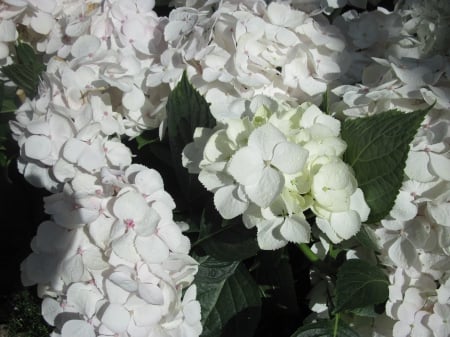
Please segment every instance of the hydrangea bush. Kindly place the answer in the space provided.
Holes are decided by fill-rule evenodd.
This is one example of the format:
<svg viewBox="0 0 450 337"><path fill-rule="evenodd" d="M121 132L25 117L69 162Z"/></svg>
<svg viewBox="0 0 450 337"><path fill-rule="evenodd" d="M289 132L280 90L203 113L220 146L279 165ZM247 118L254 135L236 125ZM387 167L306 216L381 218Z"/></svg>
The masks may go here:
<svg viewBox="0 0 450 337"><path fill-rule="evenodd" d="M330 1L176 0L162 5L152 0L4 0L0 5L0 101L2 113L14 112L9 122L10 135L18 145L17 169L31 185L49 191L43 202L48 219L39 225L28 255L20 266L23 286L35 285L42 302L42 316L53 329L51 337L160 337L266 336L265 323L279 321L278 336L450 337L450 152L450 92L449 5L446 0L396 2L394 7L377 7L379 0ZM0 147L2 166L10 162L4 147Z"/></svg>

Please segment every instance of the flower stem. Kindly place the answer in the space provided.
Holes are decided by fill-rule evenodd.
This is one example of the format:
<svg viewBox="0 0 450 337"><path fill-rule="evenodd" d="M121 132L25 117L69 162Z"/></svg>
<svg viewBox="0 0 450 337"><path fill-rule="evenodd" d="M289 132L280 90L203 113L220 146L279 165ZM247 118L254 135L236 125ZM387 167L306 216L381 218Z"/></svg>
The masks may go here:
<svg viewBox="0 0 450 337"><path fill-rule="evenodd" d="M314 264L320 261L319 257L312 251L308 245L304 243L301 243L297 245L299 248L306 257Z"/></svg>
<svg viewBox="0 0 450 337"><path fill-rule="evenodd" d="M336 337L338 334L338 330L340 315L338 312L335 317L334 327L333 332L333 337Z"/></svg>

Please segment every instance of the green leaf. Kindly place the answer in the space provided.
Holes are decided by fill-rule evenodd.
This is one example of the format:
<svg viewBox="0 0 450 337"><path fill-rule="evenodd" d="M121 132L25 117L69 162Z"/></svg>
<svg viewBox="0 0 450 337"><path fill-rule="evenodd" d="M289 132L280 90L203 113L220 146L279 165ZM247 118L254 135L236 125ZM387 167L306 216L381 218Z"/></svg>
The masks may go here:
<svg viewBox="0 0 450 337"><path fill-rule="evenodd" d="M351 313L358 316L374 318L378 316L382 313L384 312L384 304L381 304L377 305L369 305L364 307L358 308L351 310Z"/></svg>
<svg viewBox="0 0 450 337"><path fill-rule="evenodd" d="M202 337L215 337L220 336L224 328L227 327L227 333L231 336L237 336L248 337L252 335L249 330L255 330L259 321L261 304L260 295L257 284L253 280L244 265L236 261L232 262L220 261L209 256L198 258L200 263L198 272L194 281L197 287L197 300L201 303L203 331ZM246 335L242 335L239 330L239 326L233 325L226 326L228 322L233 323L233 319L243 314L246 316Z"/></svg>
<svg viewBox="0 0 450 337"><path fill-rule="evenodd" d="M135 138L137 145L137 149L140 150L147 145L157 142L159 139L157 136L155 137L153 130L147 130L149 131L145 131Z"/></svg>
<svg viewBox="0 0 450 337"><path fill-rule="evenodd" d="M196 127L203 127L212 128L217 124L210 112L209 105L206 101L190 83L185 72L182 77L174 89L169 95L166 108L167 110L167 121L168 129L167 131L172 158L173 165L180 188L187 200L196 197L198 191L203 189L199 183L196 176L189 174L187 170L182 166L181 159L181 154L185 146L189 143L193 141L193 135Z"/></svg>
<svg viewBox="0 0 450 337"><path fill-rule="evenodd" d="M6 85L1 81L0 82L0 113L4 113L13 112L17 109L15 102L16 97L17 97L15 92L16 88L12 88L8 86L4 86Z"/></svg>
<svg viewBox="0 0 450 337"><path fill-rule="evenodd" d="M255 255L260 250L256 240L256 233L254 229L247 229L242 222L241 217L230 220L223 220L218 212L215 210L213 204L208 207L204 210L200 225L200 231L199 238L196 244L200 244L207 254L224 261L240 261Z"/></svg>
<svg viewBox="0 0 450 337"><path fill-rule="evenodd" d="M29 45L25 43L20 43L15 47L17 59L17 63L25 65L33 65L37 63L38 62L34 49Z"/></svg>
<svg viewBox="0 0 450 337"><path fill-rule="evenodd" d="M363 190L366 200L371 210L367 223L374 223L388 215L393 206L403 180L405 164L409 150L409 145L413 139L420 125L429 109L408 113L404 113L397 110L391 110L369 117L350 120L346 120L342 126L342 138L346 141L348 146L343 158L354 170L359 187Z"/></svg>
<svg viewBox="0 0 450 337"><path fill-rule="evenodd" d="M335 292L336 300L334 312L340 312L346 310L351 310L385 302L387 300L389 292L388 290L389 282L387 277L380 268L362 260L352 259L344 262L338 271Z"/></svg>
<svg viewBox="0 0 450 337"><path fill-rule="evenodd" d="M330 113L329 104L330 106L329 97L329 90L327 89L322 96L322 101L319 108L321 108L319 109L325 113L325 114L329 115Z"/></svg>
<svg viewBox="0 0 450 337"><path fill-rule="evenodd" d="M16 47L16 58L15 63L1 68L1 71L20 88L23 89L28 97L32 98L36 95L39 82L40 73L46 68L38 56L34 51L31 46L20 42Z"/></svg>
<svg viewBox="0 0 450 337"><path fill-rule="evenodd" d="M378 245L377 244L377 239L367 226L368 225L363 225L360 230L355 236L356 239L362 246L374 251L378 251L379 249Z"/></svg>
<svg viewBox="0 0 450 337"><path fill-rule="evenodd" d="M309 324L302 327L295 332L291 337L360 337L359 334L352 329L340 319L336 325L336 319L326 321L324 320Z"/></svg>

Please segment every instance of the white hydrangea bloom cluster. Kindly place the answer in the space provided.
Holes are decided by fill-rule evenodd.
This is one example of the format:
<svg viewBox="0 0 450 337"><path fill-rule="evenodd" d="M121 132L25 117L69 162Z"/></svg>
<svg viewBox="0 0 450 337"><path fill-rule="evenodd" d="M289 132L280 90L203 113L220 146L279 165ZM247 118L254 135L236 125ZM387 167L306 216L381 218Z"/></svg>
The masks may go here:
<svg viewBox="0 0 450 337"><path fill-rule="evenodd" d="M217 120L241 116L245 110L245 101L258 94L262 94L286 100L319 102L328 85L343 77L351 62L343 35L322 16L312 16L305 12L294 9L287 3L272 2L268 5L263 1L250 0L246 1L221 1L215 11L211 13L211 7L214 2L209 1L197 8L179 7L170 12L169 21L164 30L164 37L168 44L168 48L161 56L161 64L152 65L147 80L147 86L156 87L164 83L174 84L186 68L190 79L211 105L211 112Z"/></svg>
<svg viewBox="0 0 450 337"><path fill-rule="evenodd" d="M391 282L389 299L386 306L386 313L393 321L392 336L449 336L450 330L445 318L450 310L449 298L438 294L448 291L450 260L449 240L450 162L449 142L450 136L449 92L450 82L448 70L448 43L443 43L448 37L448 23L446 19L450 13L447 1L420 2L406 1L392 13L365 12L351 18L347 14L348 35L353 38L353 44L358 47L358 38L349 33L351 28L361 23L361 33L364 25L368 31L364 35L373 37L371 44L366 46L361 45L359 53L363 55L371 54L377 56L373 60L361 62L362 79L359 84L339 86L332 91L343 99L333 106L334 111L339 111L351 118L374 114L390 109L398 109L408 112L433 105L412 143L405 170L405 179L389 216L373 227L375 236L380 246L381 262L389 268ZM388 39L375 31L381 22L383 27L394 27ZM372 53L371 48L381 44L386 47L382 48L375 47L379 54ZM378 24L368 25L367 20L378 20ZM362 37L361 41L371 41Z"/></svg>
<svg viewBox="0 0 450 337"><path fill-rule="evenodd" d="M50 59L39 89L39 96L32 101L26 100L16 115L16 121L12 122L13 137L18 141L20 149L19 169L32 184L53 191L60 190L64 182L73 178L78 170L89 173L95 173L105 166L120 170L131 163L131 153L119 140L120 135L137 136L145 129L158 128L165 115L164 104L168 91L163 88L148 91L144 85L146 69L151 63L157 60L164 44L161 38L164 19L158 17L152 10L152 1L107 1L100 3L79 4L75 2L65 10L73 9L74 13L55 17L60 25L67 25L57 28L72 39L63 39L57 49L58 54ZM77 11L83 11L83 17Z"/></svg>
<svg viewBox="0 0 450 337"><path fill-rule="evenodd" d="M157 171L133 163L123 171L113 170L106 167L97 175L81 173L64 186L64 191L45 198L45 211L53 217L39 226L37 234L32 243L33 252L22 264L22 280L24 285L38 284L41 296L44 300L42 305L43 315L47 322L56 327L52 336L70 337L111 336L118 334L125 336L198 336L201 332L199 303L195 300L196 286L189 287L197 270L197 262L188 255L190 247L189 239L182 234L182 228L188 225L173 222L172 211L175 205L169 194L165 192L162 179ZM182 299L181 291L188 288Z"/></svg>
<svg viewBox="0 0 450 337"><path fill-rule="evenodd" d="M6 63L12 43L19 35L47 57L46 71L42 76L37 97L32 100L26 98L11 124L12 133L20 148L19 170L31 184L54 193L45 199L45 210L52 218L42 223L32 243L32 254L21 263L23 285L38 285L39 295L43 297L42 312L47 322L56 328L51 336L74 337L119 336L199 336L202 330L200 322L200 306L196 298L196 287L191 285L198 268L196 261L189 256L190 242L182 233L187 225L173 221L174 201L164 189L163 180L157 171L132 163L132 152L121 141L122 136L137 136L145 129L158 127L164 117L164 105L168 91L163 88L147 90L145 84L146 69L154 62L158 62L164 43L162 32L167 19L158 17L153 10L154 1L37 1L7 0L0 5L0 28L8 34L1 34L0 56Z"/></svg>
<svg viewBox="0 0 450 337"><path fill-rule="evenodd" d="M197 128L194 135L194 142L186 146L183 155L184 164L191 173L199 173L199 180L208 190L214 192L214 200L215 206L224 219L230 219L242 214L245 226L249 228L256 227L258 231L257 237L259 245L262 249L277 249L291 242L304 243L310 241L310 226L303 213L310 208L317 216L317 225L331 241L336 243L349 238L358 232L362 222L368 218L369 210L362 192L358 187L351 168L342 161L342 155L346 148L345 142L339 137L340 129L340 121L322 112L317 106L310 104L301 104L296 109L263 96L255 98L249 105L253 111L251 117L224 120L224 124L213 130L205 128Z"/></svg>
<svg viewBox="0 0 450 337"><path fill-rule="evenodd" d="M291 242L309 242L312 231L321 241L312 248L324 254L330 245L354 236L370 212L350 168L341 159L347 145L339 137L340 123L310 103L293 108L297 101L319 102L328 88L340 99L331 109L345 118L366 116L393 108L409 111L435 104L411 146L404 182L390 215L372 228L380 248L380 259L390 273L390 292L385 315L371 322L355 322L356 327L364 326L364 336L448 336L450 308L450 192L450 136L449 5L447 0L400 1L395 10L347 11L330 24L324 15L348 4L365 9L366 0L294 0L290 1L230 0L173 0L174 8L167 19L155 15L153 0L7 0L0 2L0 65L10 64L14 42L20 37L46 56L47 66L36 99L24 101L10 127L20 147L19 169L30 183L56 193L45 199L45 209L52 219L41 224L32 245L33 253L22 263L23 284L38 284L43 301L43 317L56 328L51 336L74 337L116 336L198 336L202 331L195 286L190 286L198 265L188 255L189 241L182 233L183 225L172 221L173 199L165 192L158 172L132 163L132 153L120 140L122 136L135 137L147 128L164 128L166 97L186 69L191 81L211 104L211 112L220 124L215 129L197 128L193 142L184 151L183 163L214 195L215 206L226 220L242 215L245 226L258 228L257 240L262 249L277 249ZM321 318L327 315L326 299L316 296L329 285L318 280L310 296L315 302L311 307ZM304 215L309 209L317 216L316 227L311 228ZM375 258L352 250L347 258Z"/></svg>

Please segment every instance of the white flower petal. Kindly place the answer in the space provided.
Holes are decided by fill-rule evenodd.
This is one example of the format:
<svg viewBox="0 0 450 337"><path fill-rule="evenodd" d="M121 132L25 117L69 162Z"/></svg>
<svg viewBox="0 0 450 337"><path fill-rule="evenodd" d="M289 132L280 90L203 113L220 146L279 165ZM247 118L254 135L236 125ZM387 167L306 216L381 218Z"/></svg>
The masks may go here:
<svg viewBox="0 0 450 337"><path fill-rule="evenodd" d="M167 259L169 255L169 248L157 235L153 235L148 237L137 237L135 241L137 251L146 263L160 263Z"/></svg>
<svg viewBox="0 0 450 337"><path fill-rule="evenodd" d="M252 185L258 182L260 175L264 169L265 165L260 153L251 148L247 146L240 149L232 156L228 164L227 168L227 172L239 183L243 185Z"/></svg>
<svg viewBox="0 0 450 337"><path fill-rule="evenodd" d="M429 153L430 157L430 163L431 167L436 174L441 178L445 180L450 181L450 159L445 157L443 154L436 154L432 152Z"/></svg>
<svg viewBox="0 0 450 337"><path fill-rule="evenodd" d="M112 241L112 248L115 253L120 257L128 261L132 262L136 262L140 259L135 249L134 240L136 236L133 231L129 231L122 236Z"/></svg>
<svg viewBox="0 0 450 337"><path fill-rule="evenodd" d="M367 220L370 213L370 209L364 197L363 191L359 188L357 188L354 193L350 196L350 209L355 211L359 214L361 221L362 222L368 221Z"/></svg>
<svg viewBox="0 0 450 337"><path fill-rule="evenodd" d="M56 322L54 322L57 315L61 313L63 310L61 306L55 299L49 297L45 297L42 302L41 308L42 315L46 322L54 327L55 323Z"/></svg>
<svg viewBox="0 0 450 337"><path fill-rule="evenodd" d="M257 238L258 244L261 249L268 250L273 250L278 249L285 246L289 242L283 239L280 235L276 237L274 231L279 226L282 221L283 220L279 218L271 220L263 220L257 224Z"/></svg>
<svg viewBox="0 0 450 337"><path fill-rule="evenodd" d="M130 313L121 305L112 303L108 305L101 318L102 323L106 325L110 330L116 333L121 333L125 332L128 326L130 319Z"/></svg>
<svg viewBox="0 0 450 337"><path fill-rule="evenodd" d="M84 35L80 37L79 37L72 46L71 53L75 58L80 57L89 56L95 54L99 49L101 45L101 41L96 37L91 35Z"/></svg>
<svg viewBox="0 0 450 337"><path fill-rule="evenodd" d="M150 304L158 305L162 305L164 302L164 298L162 290L157 286L153 284L143 283L139 283L138 290L139 295L147 302Z"/></svg>
<svg viewBox="0 0 450 337"><path fill-rule="evenodd" d="M417 252L415 248L407 239L401 237L394 241L394 242L388 250L388 254L391 259L395 264L397 266L401 268L407 268L411 266L417 258Z"/></svg>
<svg viewBox="0 0 450 337"><path fill-rule="evenodd" d="M145 102L145 98L144 94L141 89L137 88L138 87L133 86L131 91L124 94L122 99L122 103L124 107L131 111L136 111L140 109L144 104Z"/></svg>
<svg viewBox="0 0 450 337"><path fill-rule="evenodd" d="M342 239L348 239L355 235L360 229L361 225L361 221L359 215L356 211L350 211L344 212L339 212L331 213L330 222L332 227L338 236Z"/></svg>
<svg viewBox="0 0 450 337"><path fill-rule="evenodd" d="M217 209L221 215L224 219L231 219L243 213L247 209L249 202L240 198L237 193L237 185L228 185L218 189L214 195L214 203Z"/></svg>
<svg viewBox="0 0 450 337"><path fill-rule="evenodd" d="M249 137L248 142L248 146L254 150L258 150L263 160L271 160L273 156L273 151L275 147L278 143L285 142L286 138L282 132L272 125L273 124L268 123L254 130Z"/></svg>
<svg viewBox="0 0 450 337"><path fill-rule="evenodd" d="M308 151L303 148L299 145L293 143L287 142L281 142L275 146L274 151L273 157L271 161L271 164L279 169L284 173L289 174L295 174L301 171L305 164L308 157Z"/></svg>
<svg viewBox="0 0 450 337"><path fill-rule="evenodd" d="M54 20L52 15L48 13L40 12L42 11L37 11L31 18L30 22L30 26L34 29L33 30L40 34L44 35L48 35L54 25Z"/></svg>
<svg viewBox="0 0 450 337"><path fill-rule="evenodd" d="M316 224L319 229L325 234L326 234L329 239L334 243L338 243L342 241L342 238L339 237L334 230L329 221L325 219L318 216L316 218Z"/></svg>
<svg viewBox="0 0 450 337"><path fill-rule="evenodd" d="M131 189L126 191L122 189L122 192L117 198L113 206L113 212L115 216L122 220L134 220L138 221L142 220L147 213L149 207L146 202L142 195Z"/></svg>
<svg viewBox="0 0 450 337"><path fill-rule="evenodd" d="M161 320L162 315L160 306L147 304L134 308L133 313L133 318L137 326L151 326L157 323Z"/></svg>
<svg viewBox="0 0 450 337"><path fill-rule="evenodd" d="M93 326L83 320L70 320L63 325L61 332L61 337L96 337L96 335Z"/></svg>
<svg viewBox="0 0 450 337"><path fill-rule="evenodd" d="M428 155L423 151L410 151L410 152L406 161L405 173L407 174L409 178L422 182L427 182L432 181L436 177L428 169L428 165L429 159Z"/></svg>
<svg viewBox="0 0 450 337"><path fill-rule="evenodd" d="M109 277L110 280L121 288L131 293L137 291L138 287L138 282L134 279L133 278L133 270L123 270L124 269L128 267L124 266L121 266L122 270L118 270L115 270Z"/></svg>
<svg viewBox="0 0 450 337"><path fill-rule="evenodd" d="M303 217L296 215L286 217L281 227L280 232L283 238L289 242L300 243L308 243L310 240L310 233L311 231L309 223Z"/></svg>
<svg viewBox="0 0 450 337"><path fill-rule="evenodd" d="M68 259L64 261L62 270L61 271L61 277L67 285L68 284L75 282L81 281L85 270L81 255L77 254Z"/></svg>
<svg viewBox="0 0 450 337"><path fill-rule="evenodd" d="M263 171L258 183L251 185L245 186L244 190L250 200L260 207L265 208L269 206L273 201L280 193L284 185L284 177L280 173L280 172L270 167L266 167Z"/></svg>
<svg viewBox="0 0 450 337"><path fill-rule="evenodd" d="M28 157L32 159L42 160L46 158L50 155L52 147L51 141L48 137L36 135L31 135L26 141L24 145L24 154Z"/></svg>

